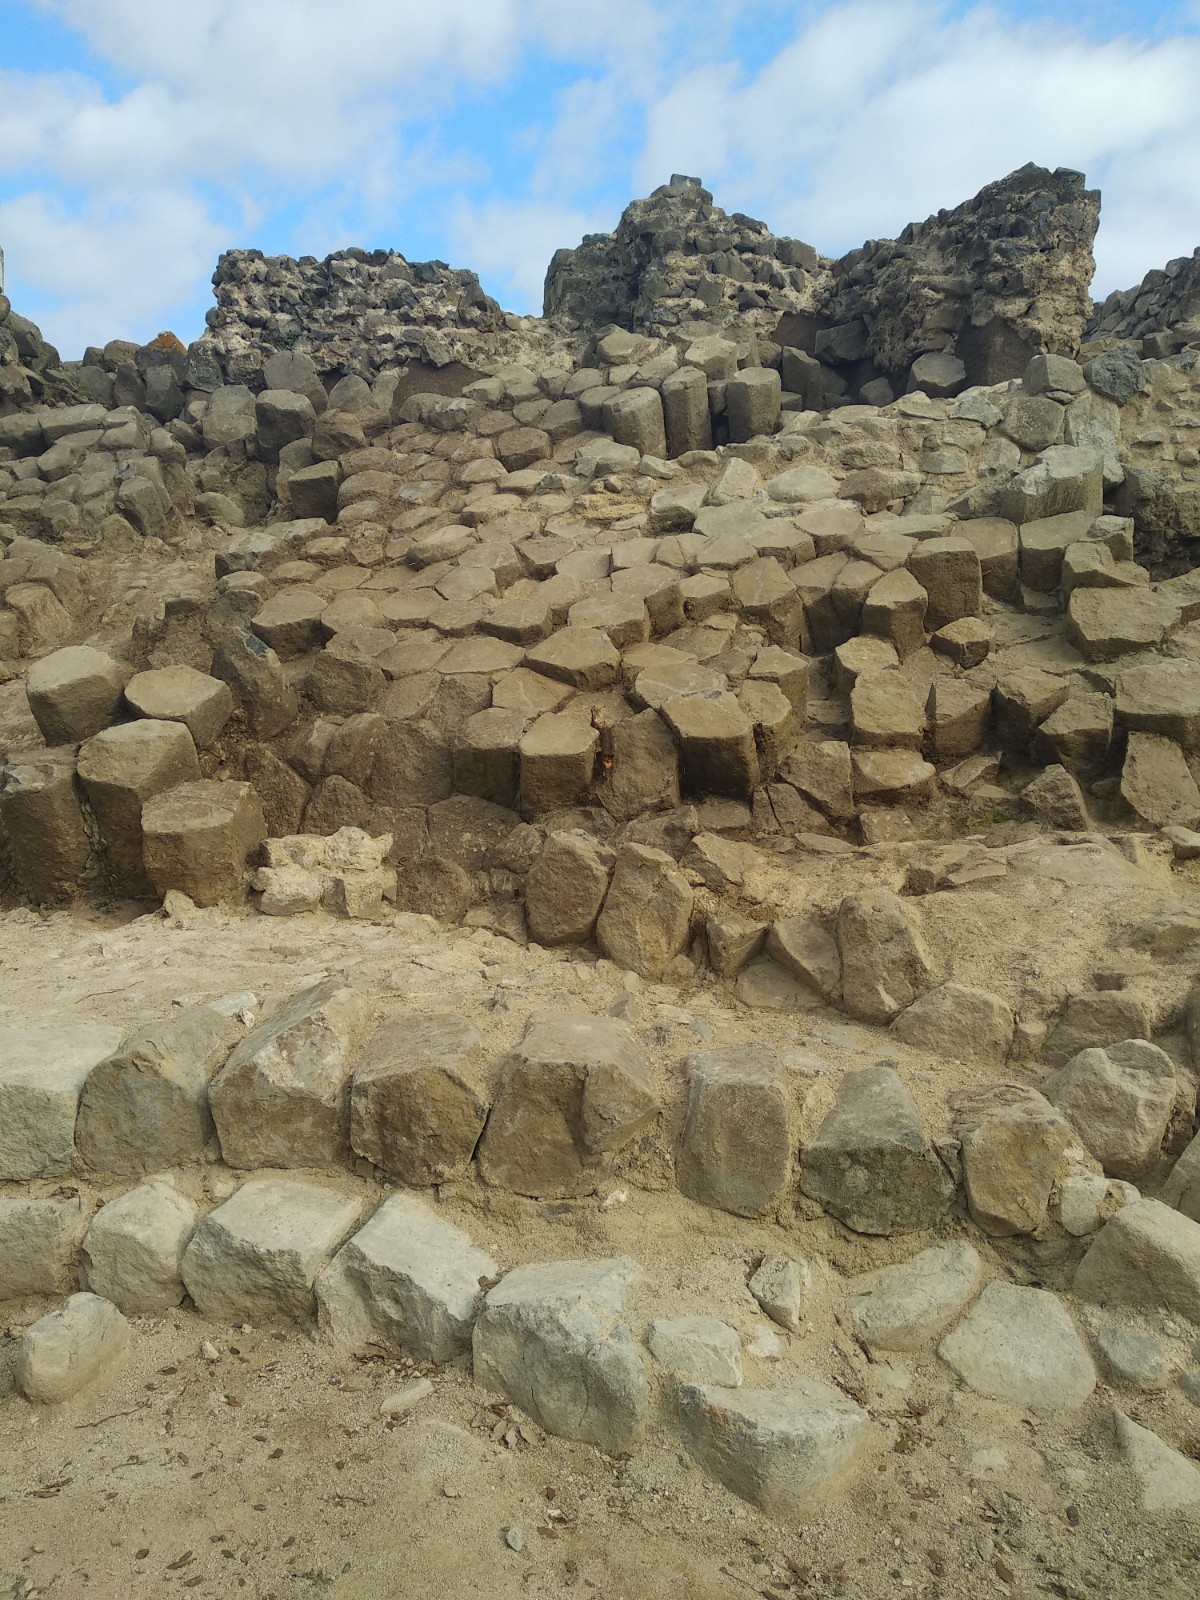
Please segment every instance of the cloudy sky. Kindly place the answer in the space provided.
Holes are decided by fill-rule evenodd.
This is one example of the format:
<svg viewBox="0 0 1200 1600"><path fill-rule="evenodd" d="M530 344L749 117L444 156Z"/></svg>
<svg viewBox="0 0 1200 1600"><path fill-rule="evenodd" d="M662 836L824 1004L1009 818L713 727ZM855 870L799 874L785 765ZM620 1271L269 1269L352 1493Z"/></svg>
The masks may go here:
<svg viewBox="0 0 1200 1600"><path fill-rule="evenodd" d="M623 205L680 171L701 176L725 209L745 211L833 256L959 202L1026 161L1080 168L1105 194L1094 291L1099 297L1200 244L1200 0L543 0L0 0L0 247L6 252L6 293L71 357L114 336L147 339L168 326L188 342L202 331L216 256L231 245L316 256L353 243L472 267L508 309L539 311L544 270L554 249L615 225Z"/></svg>

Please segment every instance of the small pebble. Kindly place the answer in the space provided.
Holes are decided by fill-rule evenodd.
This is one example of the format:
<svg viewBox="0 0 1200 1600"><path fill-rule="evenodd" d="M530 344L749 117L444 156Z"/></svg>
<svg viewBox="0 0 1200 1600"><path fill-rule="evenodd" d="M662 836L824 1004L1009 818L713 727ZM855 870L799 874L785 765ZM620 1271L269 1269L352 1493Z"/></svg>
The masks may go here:
<svg viewBox="0 0 1200 1600"><path fill-rule="evenodd" d="M519 1552L523 1550L525 1543L524 1535L518 1527L510 1527L505 1534L505 1542L512 1551Z"/></svg>
<svg viewBox="0 0 1200 1600"><path fill-rule="evenodd" d="M216 1346L209 1340L205 1340L201 1343L199 1352L202 1359L208 1362L217 1362L220 1358L220 1353Z"/></svg>
<svg viewBox="0 0 1200 1600"><path fill-rule="evenodd" d="M422 1378L386 1398L380 1408L380 1416L393 1417L404 1414L434 1393L434 1386L430 1380Z"/></svg>

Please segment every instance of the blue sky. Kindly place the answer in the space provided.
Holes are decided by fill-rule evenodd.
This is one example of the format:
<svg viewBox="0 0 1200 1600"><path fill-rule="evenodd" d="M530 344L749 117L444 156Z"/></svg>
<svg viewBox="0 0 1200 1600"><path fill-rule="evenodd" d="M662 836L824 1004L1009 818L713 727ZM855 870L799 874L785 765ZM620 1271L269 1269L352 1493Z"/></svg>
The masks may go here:
<svg viewBox="0 0 1200 1600"><path fill-rule="evenodd" d="M115 336L146 339L168 326L189 341L201 332L217 255L232 245L317 256L352 243L475 267L491 292L512 310L540 310L540 281L554 248L615 224L623 205L680 170L701 175L720 202L835 254L959 202L1027 160L1082 168L1105 195L1094 289L1099 296L1200 245L1200 1L868 0L614 0L584 8L552 0L178 0L0 0L0 247L6 252L6 293L71 356Z"/></svg>

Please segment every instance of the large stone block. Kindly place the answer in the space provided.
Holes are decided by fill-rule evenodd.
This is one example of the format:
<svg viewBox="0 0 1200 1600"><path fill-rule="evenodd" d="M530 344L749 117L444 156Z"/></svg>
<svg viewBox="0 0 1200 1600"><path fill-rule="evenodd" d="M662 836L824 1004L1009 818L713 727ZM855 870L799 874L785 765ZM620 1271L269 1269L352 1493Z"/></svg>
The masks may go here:
<svg viewBox="0 0 1200 1600"><path fill-rule="evenodd" d="M914 1231L932 1226L948 1209L955 1187L925 1134L911 1094L891 1067L883 1064L848 1073L840 1086L835 1104L801 1154L800 1187L856 1233L879 1234Z"/></svg>
<svg viewBox="0 0 1200 1600"><path fill-rule="evenodd" d="M668 450L662 397L655 389L635 387L616 393L604 403L602 410L603 427L616 442L634 448L642 455L665 458Z"/></svg>
<svg viewBox="0 0 1200 1600"><path fill-rule="evenodd" d="M867 1412L830 1385L807 1379L795 1379L785 1388L768 1390L740 1389L683 1385L678 1400L688 1447L708 1471L729 1489L773 1518L789 1524L812 1519L862 1464L871 1447L871 1426Z"/></svg>
<svg viewBox="0 0 1200 1600"><path fill-rule="evenodd" d="M0 1301L34 1295L61 1293L75 1287L78 1274L78 1251L87 1223L79 1197L7 1197L0 1200Z"/></svg>
<svg viewBox="0 0 1200 1600"><path fill-rule="evenodd" d="M484 1291L499 1273L495 1261L457 1228L438 1218L424 1201L398 1194L385 1201L366 1224L337 1253L315 1282L319 1327L337 1342L364 1354L380 1347L399 1351L417 1361L442 1364L470 1348L473 1326Z"/></svg>
<svg viewBox="0 0 1200 1600"><path fill-rule="evenodd" d="M748 798L760 782L760 771L752 724L734 695L720 689L713 693L678 694L666 700L660 710L679 742L685 787L692 792Z"/></svg>
<svg viewBox="0 0 1200 1600"><path fill-rule="evenodd" d="M75 1160L75 1131L81 1093L90 1073L120 1045L120 1030L95 1024L30 1029L0 1028L0 1180L19 1181L63 1175L71 1170Z"/></svg>
<svg viewBox="0 0 1200 1600"><path fill-rule="evenodd" d="M703 1204L744 1216L760 1215L782 1198L792 1178L796 1143L795 1120L787 1074L776 1054L763 1046L748 1045L696 1054L688 1061L689 1095L687 1115L676 1160L676 1178L680 1191Z"/></svg>
<svg viewBox="0 0 1200 1600"><path fill-rule="evenodd" d="M13 1375L19 1389L31 1400L46 1404L57 1404L117 1373L128 1349L129 1331L125 1318L111 1302L92 1294L75 1294L58 1310L36 1321L23 1332L14 1355Z"/></svg>
<svg viewBox="0 0 1200 1600"><path fill-rule="evenodd" d="M979 557L972 542L958 537L926 539L920 542L907 560L910 572L928 597L923 627L930 633L962 617L979 617L982 613L982 571Z"/></svg>
<svg viewBox="0 0 1200 1600"><path fill-rule="evenodd" d="M960 1140L967 1201L973 1221L987 1234L996 1237L1035 1233L1044 1223L1053 1188L1064 1176L1066 1151L1075 1144L1075 1132L1064 1116L1039 1092L1019 1085L1002 1085L963 1097L956 1106L955 1134Z"/></svg>
<svg viewBox="0 0 1200 1600"><path fill-rule="evenodd" d="M311 1323L315 1312L314 1282L356 1225L362 1212L361 1199L292 1177L265 1176L248 1179L231 1198L207 1214L183 1254L182 1276L188 1292L202 1316L225 1323L251 1322L256 1325Z"/></svg>
<svg viewBox="0 0 1200 1600"><path fill-rule="evenodd" d="M932 984L933 973L923 940L910 921L902 901L890 891L879 889L846 896L838 909L836 935L842 962L843 1002L846 1010L865 1021L888 1023Z"/></svg>
<svg viewBox="0 0 1200 1600"><path fill-rule="evenodd" d="M71 748L17 754L0 769L0 818L14 870L23 889L37 904L51 904L68 899L75 893L89 861L91 847L83 816L76 776L76 756Z"/></svg>
<svg viewBox="0 0 1200 1600"><path fill-rule="evenodd" d="M852 1279L847 1284L849 1314L857 1337L873 1348L904 1351L917 1350L946 1330L955 1321L978 1291L983 1278L983 1262L971 1244L955 1241L935 1246L898 1265L880 1268Z"/></svg>
<svg viewBox="0 0 1200 1600"><path fill-rule="evenodd" d="M362 1001L354 992L329 978L291 998L237 1046L210 1088L210 1104L225 1162L235 1168L320 1166L345 1162L349 1157L349 1116L350 1082L356 1038L362 1022Z"/></svg>
<svg viewBox="0 0 1200 1600"><path fill-rule="evenodd" d="M578 832L551 833L527 874L525 892L526 919L530 936L540 944L551 946L585 943L592 935L609 887L612 854L588 835Z"/></svg>
<svg viewBox="0 0 1200 1600"><path fill-rule="evenodd" d="M596 924L596 939L601 950L608 958L648 979L659 980L672 960L687 948L695 896L687 877L667 853L639 844L625 844L618 852L611 882Z"/></svg>
<svg viewBox="0 0 1200 1600"><path fill-rule="evenodd" d="M1161 1308L1200 1324L1200 1223L1157 1201L1144 1198L1122 1208L1102 1228L1078 1267L1073 1286L1078 1297L1104 1305L1127 1307L1150 1314Z"/></svg>
<svg viewBox="0 0 1200 1600"><path fill-rule="evenodd" d="M187 894L198 906L210 906L240 897L267 833L261 804L251 784L232 781L202 780L180 785L147 801L142 813L144 860L147 874L159 895L175 889Z"/></svg>
<svg viewBox="0 0 1200 1600"><path fill-rule="evenodd" d="M770 436L775 432L780 417L782 384L780 374L772 368L747 367L726 382L725 391L730 443L739 443L761 436Z"/></svg>
<svg viewBox="0 0 1200 1600"><path fill-rule="evenodd" d="M129 1191L104 1205L94 1219L83 1242L84 1277L88 1288L117 1306L125 1315L154 1314L181 1304L185 1292L181 1274L182 1257L198 1221L198 1209L167 1180L162 1178Z"/></svg>
<svg viewBox="0 0 1200 1600"><path fill-rule="evenodd" d="M1156 1161L1175 1103L1177 1088L1176 1068L1168 1055L1146 1039L1136 1038L1102 1048L1086 1049L1049 1077L1045 1085L1046 1096L1069 1120L1083 1142L1108 1175L1130 1181L1142 1180Z"/></svg>
<svg viewBox="0 0 1200 1600"><path fill-rule="evenodd" d="M519 748L521 804L524 815L531 817L581 803L591 789L599 740L596 730L580 718L548 712L536 720L521 737Z"/></svg>
<svg viewBox="0 0 1200 1600"><path fill-rule="evenodd" d="M116 1043L87 1078L80 1101L76 1140L82 1161L96 1173L131 1175L201 1162L213 1148L215 1132L208 1101L208 1086L242 1032L239 1022L210 1006L185 1010L126 1039L118 1049Z"/></svg>
<svg viewBox="0 0 1200 1600"><path fill-rule="evenodd" d="M472 1336L475 1382L515 1403L549 1433L592 1444L612 1455L631 1450L643 1435L648 1402L648 1387L643 1363L629 1328L622 1321L626 1289L640 1269L629 1259L589 1262L566 1261L522 1267L509 1274L487 1295Z"/></svg>
<svg viewBox="0 0 1200 1600"><path fill-rule="evenodd" d="M929 989L900 1014L892 1025L892 1031L907 1044L928 1050L935 1055L965 1062L976 1062L1000 1065L1007 1059L1013 1040L1014 1020L1011 1008L991 992L971 986L950 982Z"/></svg>
<svg viewBox="0 0 1200 1600"><path fill-rule="evenodd" d="M390 1179L416 1187L437 1184L466 1174L484 1128L491 1100L491 1073L479 1031L467 1019L451 1015L400 1018L383 1023L369 1043L354 1075L351 1097L350 1141L355 1152L381 1169Z"/></svg>
<svg viewBox="0 0 1200 1600"><path fill-rule="evenodd" d="M104 652L86 645L61 648L31 665L26 680L26 694L32 714L48 746L76 744L95 735L110 724L118 714L130 669Z"/></svg>
<svg viewBox="0 0 1200 1600"><path fill-rule="evenodd" d="M145 803L168 789L200 780L195 746L189 730L180 722L145 719L105 730L84 744L79 752L78 772L97 823L107 864L119 889L134 895L148 895L155 891L144 865L142 816Z"/></svg>
<svg viewBox="0 0 1200 1600"><path fill-rule="evenodd" d="M225 682L185 665L176 665L136 674L125 687L125 699L139 717L182 722L189 730L198 749L206 749L213 744L234 711L232 692Z"/></svg>
<svg viewBox="0 0 1200 1600"><path fill-rule="evenodd" d="M989 1284L966 1319L939 1344L939 1355L977 1393L1015 1406L1040 1411L1075 1410L1094 1393L1098 1373L1064 1306L1053 1293L998 1281Z"/></svg>
<svg viewBox="0 0 1200 1600"><path fill-rule="evenodd" d="M538 1197L588 1192L620 1152L655 1122L660 1104L645 1062L628 1027L612 1019L580 1015L543 1014L532 1017L523 1039L506 1061L478 1153L481 1175L491 1184Z"/></svg>

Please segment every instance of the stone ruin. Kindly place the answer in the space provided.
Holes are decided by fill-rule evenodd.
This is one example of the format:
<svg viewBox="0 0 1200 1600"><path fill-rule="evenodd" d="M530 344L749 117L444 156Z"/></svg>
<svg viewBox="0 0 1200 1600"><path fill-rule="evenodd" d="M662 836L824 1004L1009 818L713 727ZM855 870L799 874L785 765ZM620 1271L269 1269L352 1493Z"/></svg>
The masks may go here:
<svg viewBox="0 0 1200 1600"><path fill-rule="evenodd" d="M1038 1409L1083 1407L1098 1375L1069 1303L1113 1382L1161 1389L1200 1319L1195 859L1200 858L1200 343L1190 262L1094 308L1088 295L1099 198L1076 173L1026 167L959 207L836 261L717 207L697 180L678 177L549 265L543 320L504 315L471 274L352 249L318 262L231 251L218 265L208 331L195 343L109 344L67 364L0 299L0 845L8 906L165 904L170 918L326 916L559 957L682 997L704 993L773 1033L661 1060L627 1018L550 1006L497 1048L471 1020L434 1010L375 1016L377 997L329 979L287 997L262 1021L237 996L117 1031L97 1025L0 1030L0 1298L89 1290L27 1331L19 1362L28 1394L55 1400L54 1351L98 1371L128 1337L123 1317L191 1300L206 1318L314 1324L345 1346L380 1338L435 1364L474 1352L474 1375L550 1431L623 1452L641 1439L649 1408L645 1362L623 1319L632 1261L524 1263L506 1274L423 1197L483 1188L533 1200L590 1195L618 1178L746 1219L800 1210L870 1240L915 1234L926 1248L846 1286L855 1338L869 1351L932 1347L973 1392ZM746 1388L736 1332L658 1319L648 1349L682 1381L673 1415L701 1463L772 1516L807 1517L871 1450L865 1409L822 1382ZM1068 992L970 965L972 905L1030 878L1143 895L1113 958L1097 923L1090 970ZM797 1336L828 1263L768 1254L748 1288L775 1325ZM1117 1440L1136 1472L1157 1449L1178 1504L1200 1503L1200 1471L1121 1414ZM1059 1255L1058 1296L979 1253L1051 1238ZM922 1052L979 1070L932 1113L911 1091ZM205 1215L163 1175L214 1164L246 1179ZM832 1039L852 1060L817 1114L822 1067L780 1040ZM135 1185L101 1210L50 1189L64 1176ZM1155 1319L1132 1333L1098 1313Z"/></svg>

